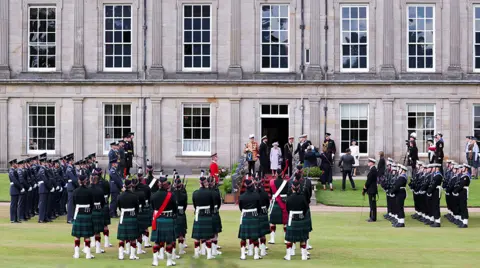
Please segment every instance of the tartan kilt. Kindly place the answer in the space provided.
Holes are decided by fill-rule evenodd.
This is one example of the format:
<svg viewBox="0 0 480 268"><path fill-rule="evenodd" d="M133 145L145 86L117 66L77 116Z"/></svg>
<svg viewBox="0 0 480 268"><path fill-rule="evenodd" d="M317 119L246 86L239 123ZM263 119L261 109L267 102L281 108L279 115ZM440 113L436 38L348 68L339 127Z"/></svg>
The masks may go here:
<svg viewBox="0 0 480 268"><path fill-rule="evenodd" d="M179 214L178 214L176 219L175 226L176 235L177 239L179 236L185 236L187 233L187 218L186 214L181 215Z"/></svg>
<svg viewBox="0 0 480 268"><path fill-rule="evenodd" d="M307 225L310 233L311 232L313 231L312 224L311 216L310 207L307 211L306 215L305 216L305 220L307 221Z"/></svg>
<svg viewBox="0 0 480 268"><path fill-rule="evenodd" d="M294 243L299 242L304 242L308 240L309 238L309 226L307 221L305 218L301 220L292 220L291 225L292 226L287 226L287 230L286 232L285 239L286 241Z"/></svg>
<svg viewBox="0 0 480 268"><path fill-rule="evenodd" d="M242 223L240 224L239 229L238 238L242 240L252 239L255 240L259 238L263 235L260 228L260 221L258 216L244 216L242 219Z"/></svg>
<svg viewBox="0 0 480 268"><path fill-rule="evenodd" d="M270 216L270 224L279 225L283 225L283 213L277 202L275 202L272 209Z"/></svg>
<svg viewBox="0 0 480 268"><path fill-rule="evenodd" d="M151 236L151 242L160 243L160 242L164 242L168 244L176 241L175 222L174 218L160 217L156 219L156 230L152 229Z"/></svg>
<svg viewBox="0 0 480 268"><path fill-rule="evenodd" d="M125 216L124 215L122 224L118 224L117 238L119 241L132 240L137 239L139 236L138 225L136 216Z"/></svg>
<svg viewBox="0 0 480 268"><path fill-rule="evenodd" d="M109 209L109 204L105 204L105 206L103 208L104 225L105 226L107 226L111 224L111 221Z"/></svg>
<svg viewBox="0 0 480 268"><path fill-rule="evenodd" d="M213 230L215 234L221 233L222 231L222 223L221 218L219 213L214 213L213 215L212 213Z"/></svg>
<svg viewBox="0 0 480 268"><path fill-rule="evenodd" d="M90 238L90 237L94 236L94 230L92 218L92 214L82 214L78 213L76 218L73 222L71 235L74 237L82 238L80 237L86 237Z"/></svg>
<svg viewBox="0 0 480 268"><path fill-rule="evenodd" d="M198 240L205 240L210 239L214 237L213 223L213 219L212 215L206 215L204 216L200 216L198 217L198 221L194 221L194 222L192 230L192 238Z"/></svg>
<svg viewBox="0 0 480 268"><path fill-rule="evenodd" d="M260 214L259 217L259 229L260 235L261 237L266 235L269 234L270 234L270 226L267 214Z"/></svg>
<svg viewBox="0 0 480 268"><path fill-rule="evenodd" d="M147 208L142 208L142 211L138 214L137 218L138 222L139 231L142 233L149 227L151 226L153 217L153 211L150 206Z"/></svg>
<svg viewBox="0 0 480 268"><path fill-rule="evenodd" d="M92 213L93 230L95 234L98 234L103 232L104 228L104 215L103 209L99 209L101 210L93 210Z"/></svg>

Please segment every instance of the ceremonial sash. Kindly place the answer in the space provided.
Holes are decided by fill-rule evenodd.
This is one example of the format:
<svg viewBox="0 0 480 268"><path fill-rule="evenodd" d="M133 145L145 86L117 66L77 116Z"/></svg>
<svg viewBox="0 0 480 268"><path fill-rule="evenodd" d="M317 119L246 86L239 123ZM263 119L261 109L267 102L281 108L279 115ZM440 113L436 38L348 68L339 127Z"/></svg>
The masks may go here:
<svg viewBox="0 0 480 268"><path fill-rule="evenodd" d="M166 197L164 201L159 209L154 216L152 222L152 230L155 231L156 229L156 219L162 214L169 202L171 198L172 194L171 192L168 192Z"/></svg>
<svg viewBox="0 0 480 268"><path fill-rule="evenodd" d="M282 211L282 221L285 225L286 224L288 220L287 210L286 209L286 205L282 200L280 194L284 187L286 186L287 182L288 181L284 180L279 188L277 189L273 179L271 180L270 181L270 186L271 188L275 193L272 198L271 205L270 214L273 208L274 203L276 202L279 206Z"/></svg>

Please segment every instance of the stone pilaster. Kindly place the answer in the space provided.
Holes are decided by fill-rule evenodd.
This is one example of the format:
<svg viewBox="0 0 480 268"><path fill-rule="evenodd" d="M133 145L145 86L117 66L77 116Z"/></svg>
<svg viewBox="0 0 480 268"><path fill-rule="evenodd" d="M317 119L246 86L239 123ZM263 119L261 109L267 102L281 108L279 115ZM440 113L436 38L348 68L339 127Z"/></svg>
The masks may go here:
<svg viewBox="0 0 480 268"><path fill-rule="evenodd" d="M9 58L9 48L8 50L9 42L9 0L0 0L0 79L10 79Z"/></svg>
<svg viewBox="0 0 480 268"><path fill-rule="evenodd" d="M383 99L383 109L384 117L383 115L384 120L383 125L384 134L383 138L384 150L383 148L385 155L386 155L393 158L392 156L393 156L394 149L393 147L394 145L392 141L393 133L393 124L394 120L393 115L393 105L394 99L388 97Z"/></svg>
<svg viewBox="0 0 480 268"><path fill-rule="evenodd" d="M321 124L320 122L322 114L322 110L320 107L320 98L315 98L315 97L309 99L310 115L310 128L308 135L309 139L315 146L320 147L321 141L321 132L320 130Z"/></svg>
<svg viewBox="0 0 480 268"><path fill-rule="evenodd" d="M80 97L76 97L72 99L74 107L73 116L73 146L75 157L75 159L80 159L84 156L83 153L83 104L84 98Z"/></svg>
<svg viewBox="0 0 480 268"><path fill-rule="evenodd" d="M381 79L386 80L396 80L396 70L394 64L394 51L395 47L394 42L394 0L383 0L383 7L384 19L382 23L383 25L383 62L380 69L380 75Z"/></svg>
<svg viewBox="0 0 480 268"><path fill-rule="evenodd" d="M230 127L230 153L231 151L230 160L230 166L237 162L241 154L240 137L240 99L230 99L231 114Z"/></svg>
<svg viewBox="0 0 480 268"><path fill-rule="evenodd" d="M447 149L448 147L450 153L449 158L456 161L462 161L464 157L461 153L460 149L463 149L462 145L460 141L463 141L460 136L460 99L457 98L453 99L453 98L449 100L450 108L450 135L449 139L451 144L447 144Z"/></svg>
<svg viewBox="0 0 480 268"><path fill-rule="evenodd" d="M310 29L316 29L310 31L310 63L307 68L306 73L306 78L313 80L321 80L323 76L322 74L320 49L321 45L321 36L322 32L321 17L319 14L312 14L310 21L310 25L311 23ZM316 0L311 0L310 3L311 10L320 11L321 7L322 1Z"/></svg>
<svg viewBox="0 0 480 268"><path fill-rule="evenodd" d="M73 79L86 79L86 72L84 62L84 4L85 0L75 0L74 5L74 63L69 76Z"/></svg>
<svg viewBox="0 0 480 268"><path fill-rule="evenodd" d="M460 34L461 32L460 15L461 17L460 6L460 1L450 1L450 49L449 66L445 75L446 79L454 79L458 80L463 78L463 72L460 63L460 56L461 58L460 48L461 42L458 41L461 40Z"/></svg>
<svg viewBox="0 0 480 268"><path fill-rule="evenodd" d="M151 155L150 162L154 169L155 170L160 170L162 163L162 130L161 117L156 115L160 115L162 106L162 98L151 98L152 110L152 128L151 133L154 133L151 136Z"/></svg>
<svg viewBox="0 0 480 268"><path fill-rule="evenodd" d="M163 29L162 6L162 1L152 1L152 61L152 65L148 71L148 75L149 79L164 79L164 69L162 63L162 33Z"/></svg>
<svg viewBox="0 0 480 268"><path fill-rule="evenodd" d="M8 122L8 98L4 97L0 97L0 134L2 138L0 140L0 170L6 170L8 167L8 130L8 126L7 128Z"/></svg>
<svg viewBox="0 0 480 268"><path fill-rule="evenodd" d="M228 79L242 79L243 75L241 64L241 0L231 0L231 21L230 44L230 65L228 71Z"/></svg>

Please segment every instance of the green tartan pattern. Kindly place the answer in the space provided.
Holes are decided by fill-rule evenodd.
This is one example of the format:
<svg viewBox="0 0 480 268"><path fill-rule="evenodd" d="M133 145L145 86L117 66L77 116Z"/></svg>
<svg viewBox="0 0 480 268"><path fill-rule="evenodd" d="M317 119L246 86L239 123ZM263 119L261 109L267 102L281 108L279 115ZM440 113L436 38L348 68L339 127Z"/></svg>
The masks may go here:
<svg viewBox="0 0 480 268"><path fill-rule="evenodd" d="M109 204L105 204L104 208L103 209L104 225L105 226L107 226L111 224L111 221L109 209Z"/></svg>
<svg viewBox="0 0 480 268"><path fill-rule="evenodd" d="M172 218L160 217L156 219L156 230L152 230L151 238L151 242L159 243L160 242L164 242L168 244L169 244L176 241L175 224L175 220Z"/></svg>
<svg viewBox="0 0 480 268"><path fill-rule="evenodd" d="M187 219L186 214L182 214L184 215L177 215L176 221L175 224L176 234L177 238L180 236L185 236L187 233Z"/></svg>
<svg viewBox="0 0 480 268"><path fill-rule="evenodd" d="M309 208L305 216L305 219L307 222L309 232L312 232L313 231L312 224L310 209L311 208Z"/></svg>
<svg viewBox="0 0 480 268"><path fill-rule="evenodd" d="M219 213L214 213L213 215L212 213L213 229L214 233L217 234L222 232L222 223L221 218Z"/></svg>
<svg viewBox="0 0 480 268"><path fill-rule="evenodd" d="M289 242L295 243L296 242L305 242L309 237L309 228L307 220L305 218L301 220L292 220L291 222L291 226L287 226L287 232L286 230L285 240Z"/></svg>
<svg viewBox="0 0 480 268"><path fill-rule="evenodd" d="M212 216L211 215L208 215L204 216L200 216L198 217L198 221L194 221L193 227L192 230L192 238L198 240L210 239L214 237L213 222Z"/></svg>
<svg viewBox="0 0 480 268"><path fill-rule="evenodd" d="M99 233L103 232L104 228L104 219L103 210L94 210L93 209L92 214L93 230L95 234L99 234Z"/></svg>
<svg viewBox="0 0 480 268"><path fill-rule="evenodd" d="M124 215L122 224L118 223L117 239L121 241L138 239L139 235L139 231L138 227L137 218L136 216L125 216Z"/></svg>
<svg viewBox="0 0 480 268"><path fill-rule="evenodd" d="M257 216L244 216L242 219L242 223L240 224L239 229L238 238L242 240L251 239L255 240L261 237L262 235L261 233L259 217Z"/></svg>
<svg viewBox="0 0 480 268"><path fill-rule="evenodd" d="M270 234L270 226L267 214L260 214L259 217L259 228L260 236L264 236L265 235Z"/></svg>
<svg viewBox="0 0 480 268"><path fill-rule="evenodd" d="M94 234L92 216L91 214L82 214L78 213L76 218L73 222L71 235L74 237L83 238L81 237L86 237L91 238Z"/></svg>
<svg viewBox="0 0 480 268"><path fill-rule="evenodd" d="M139 213L137 218L138 222L139 230L142 232L146 230L147 228L151 226L153 217L153 209L152 211L150 207L146 208L143 208L141 212Z"/></svg>
<svg viewBox="0 0 480 268"><path fill-rule="evenodd" d="M272 209L270 216L270 224L278 225L282 225L283 224L282 211L278 204L275 202Z"/></svg>

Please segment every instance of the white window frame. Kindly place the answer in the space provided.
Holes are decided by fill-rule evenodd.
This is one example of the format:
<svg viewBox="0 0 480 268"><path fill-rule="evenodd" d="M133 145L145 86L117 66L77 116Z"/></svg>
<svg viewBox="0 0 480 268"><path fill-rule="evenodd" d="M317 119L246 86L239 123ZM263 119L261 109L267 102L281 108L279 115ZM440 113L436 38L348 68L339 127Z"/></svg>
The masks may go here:
<svg viewBox="0 0 480 268"><path fill-rule="evenodd" d="M406 64L406 68L407 72L417 72L421 73L422 72L427 73L436 72L436 46L437 46L435 38L436 38L436 13L435 8L436 8L435 4L408 4L406 7ZM432 43L433 47L432 52L432 68L409 68L409 60L410 56L409 51L409 45L411 44L409 41L409 32L410 34L409 25L409 7L431 7L433 11L433 16L432 21L433 19L432 32L433 30ZM415 57L418 58L418 54L416 54ZM417 45L418 43L416 42L413 44ZM426 28L426 23L425 26Z"/></svg>
<svg viewBox="0 0 480 268"><path fill-rule="evenodd" d="M212 39L213 35L212 34L213 28L212 30L213 13L212 4L204 4L200 3L196 4L192 3L190 4L186 4L182 5L182 32L181 30L182 38L182 61L181 59L182 65L182 71L187 72L207 72L212 71L213 60L212 49L213 44ZM209 42L194 42L192 37L192 42L185 42L185 6L192 6L192 17L189 18L194 19L193 14L193 6L202 6L202 17L199 19L209 18L210 22L209 29L210 34L209 38ZM185 67L185 45L192 45L192 66L193 64L193 57L195 56L193 50L193 45L209 45L210 47L209 55L208 56L210 60L210 67ZM210 10L210 17L203 17L203 6L209 6ZM192 25L191 32L198 31L204 32L203 25L200 30L194 30ZM200 54L202 58L202 64L203 62L203 46L202 49L202 54ZM192 23L193 26L193 20Z"/></svg>
<svg viewBox="0 0 480 268"><path fill-rule="evenodd" d="M289 4L285 3L262 3L260 6L260 15L259 13L260 18L259 29L260 37L259 35L260 49L260 72L269 73L285 73L290 72L292 58L291 51L292 42L291 41L291 30L292 32L290 13L291 8ZM263 6L287 6L287 11L288 17L281 17L279 13L279 17L274 17L280 19L288 19L288 35L287 33L288 43L281 43L281 41L278 43L271 43L273 42L264 43L262 38L263 32L263 28L262 24L263 18ZM271 44L287 45L288 49L287 50L288 66L285 68L266 68L262 67L263 65L263 58L264 56L262 52L262 45L269 45L271 50ZM270 59L271 64L271 51L269 55ZM279 58L279 65L280 63L280 57Z"/></svg>
<svg viewBox="0 0 480 268"><path fill-rule="evenodd" d="M57 42L57 38L59 38L58 33L58 18L57 7L54 5L28 5L27 24L27 51L28 55L27 56L27 70L30 72L52 72L56 71L57 67L57 59L58 55L57 51L58 49ZM39 9L43 8L50 9L55 9L55 42L52 44L55 48L55 67L46 68L42 68L38 67L36 68L30 67L30 47L33 46L30 41L30 13L32 8ZM48 53L49 42L45 42L45 46L47 47L47 51L46 58L49 54ZM47 37L48 39L48 30L47 33ZM47 19L48 22L51 19ZM48 29L48 24L46 29ZM38 41L36 44L38 45ZM47 60L48 63L48 57Z"/></svg>
<svg viewBox="0 0 480 268"><path fill-rule="evenodd" d="M55 154L57 149L56 138L56 132L57 122L56 123L57 116L57 108L55 103L45 103L28 103L27 106L27 141L26 139L27 154L39 154L44 153L51 154ZM29 144L30 138L30 129L34 129L32 128L37 128L37 138L38 136L38 128L46 128L44 129L53 128L54 130L54 138L48 138L48 130L46 130L45 137L46 142L45 146L47 146L47 142L49 139L54 141L54 145L55 149L53 150L41 150L37 148L36 150L30 148ZM46 117L45 120L45 126L43 127L38 126L38 107L45 107L46 109L44 117L48 116L47 107L54 107L54 127L46 125L48 121ZM36 113L37 121L37 126L30 126L30 109L31 105L37 107L37 115ZM39 145L37 142L37 146Z"/></svg>
<svg viewBox="0 0 480 268"><path fill-rule="evenodd" d="M213 108L211 104L207 103L182 103L181 110L182 117L181 118L181 137L182 145L181 143L182 155L185 156L211 156L212 148L212 110ZM190 127L192 130L192 138L190 139L185 139L184 136L184 116L185 118L184 112L184 108L187 107L198 107L199 105L202 109L203 108L208 106L209 110L209 127L208 127L210 131L209 145L210 151L185 151L185 140L196 140L194 139L193 138L193 118L192 121L192 126ZM204 127L200 126L200 129L204 129ZM205 139L201 139L199 140L203 140Z"/></svg>
<svg viewBox="0 0 480 268"><path fill-rule="evenodd" d="M473 104L472 115L472 132L475 136L475 130L480 131L480 127L478 128L475 127L475 119L476 117L480 118L480 113L479 115L475 115L475 109L476 107L480 107L480 104ZM479 138L478 136L477 138Z"/></svg>
<svg viewBox="0 0 480 268"><path fill-rule="evenodd" d="M426 149L427 140L424 140L419 133L419 130L423 131L428 130L432 130L429 128L420 128L417 126L413 129L408 127L408 122L409 118L413 118L408 115L409 114L410 106L416 106L416 112L414 113L418 113L418 108L419 106L423 106L427 109L428 106L433 106L433 125L434 123L433 131L433 135L435 135L436 133L436 104L432 103L407 103L407 130L407 137L411 136L409 134L412 129L417 135L416 141L421 141L423 142L423 148L422 148L418 146L418 142L417 143L418 152L420 156L426 156L428 152L427 147ZM421 118L422 116L415 115L414 119L415 118ZM427 118L426 114L423 118ZM433 136L431 137L434 138Z"/></svg>
<svg viewBox="0 0 480 268"><path fill-rule="evenodd" d="M348 73L369 72L369 50L370 48L369 43L370 39L369 24L370 23L369 16L369 5L349 4L340 5L340 58L340 71L343 72ZM343 28L343 7L347 7L351 8L353 7L362 8L366 8L366 32L367 42L365 43L366 47L366 68L343 68L343 45L347 45L351 46L354 45L358 46L363 45L360 41L360 37L357 43L344 43L343 36L344 31ZM351 22L352 18L351 17L347 19ZM348 32L351 33L355 31L349 30ZM360 29L355 32L360 32ZM360 18L356 19L360 21ZM351 55L348 56L351 58ZM357 64L360 65L360 62Z"/></svg>
<svg viewBox="0 0 480 268"><path fill-rule="evenodd" d="M473 20L473 25L472 29L473 33L472 42L472 55L473 59L472 64L472 68L473 72L478 73L480 73L480 66L476 68L476 58L480 58L480 54L476 56L476 51L475 47L476 45L480 46L480 42L476 44L476 32L480 33L480 17L476 19L476 9L480 9L480 5L473 5L473 9L472 7L473 12L472 16ZM478 29L477 30L476 24L478 21L479 25Z"/></svg>
<svg viewBox="0 0 480 268"><path fill-rule="evenodd" d="M103 6L103 17L102 15L103 23L103 27L102 31L103 39L103 71L108 72L132 72L134 63L133 51L134 25L135 25L134 20L134 8L133 4L129 3L105 3ZM130 67L106 67L107 60L106 49L107 42L106 44L106 34L107 28L106 30L107 25L106 20L107 19L106 14L106 6L112 6L114 10L116 6L130 6L130 10L131 16L130 18L131 22L130 27L131 27L130 32L131 33L130 42L125 42L117 43L113 40L114 41L108 44L112 44L114 47L116 44L123 45L130 45ZM113 39L115 31L121 31L122 33L126 30L116 30L111 30L113 34ZM128 18L129 17L123 17L123 12L122 14L121 20ZM112 19L119 18L114 15ZM116 55L114 51L113 57L115 58ZM122 50L122 57L125 56ZM123 64L123 58L122 60L122 66ZM112 64L115 65L115 63Z"/></svg>
<svg viewBox="0 0 480 268"><path fill-rule="evenodd" d="M260 104L260 117L263 118L290 118L290 116L289 111L290 113L289 105L287 104L273 104L263 103L265 104ZM270 106L270 113L267 114L263 113L263 106ZM280 106L286 106L287 108L287 113L285 114L280 113ZM272 109L272 106L277 106L278 108L278 114L273 114L271 113Z"/></svg>
<svg viewBox="0 0 480 268"><path fill-rule="evenodd" d="M105 155L109 153L110 147L106 150L105 150L107 140L106 137L106 129L109 128L114 129L118 128L122 129L122 133L124 129L129 128L131 133L133 122L133 113L132 108L133 110L133 104L131 103L103 103L102 105L103 113L102 111L103 117L103 137L102 150ZM122 123L119 127L114 125L114 121L112 121L112 126L107 128L106 123L106 116L116 117L115 116L115 106L119 106L120 105L121 107L121 112L120 116L122 117ZM123 117L125 116L130 116L130 126L128 127L123 126ZM130 114L124 114L123 111L125 105L129 105L130 107ZM112 114L106 114L106 106L111 104L112 108ZM114 138L109 138L112 140L108 143L110 143L114 141L123 140L123 133L122 137ZM114 120L113 117L112 120Z"/></svg>
<svg viewBox="0 0 480 268"><path fill-rule="evenodd" d="M370 139L370 130L369 126L370 126L369 108L370 108L369 104L365 103L341 103L339 109L340 107L340 143L338 144L338 148L340 152L340 156L341 155L345 154L344 150L342 150L342 143L343 139L342 134L342 130L349 130L356 129L360 131L361 130L367 130L367 152L360 152L360 145L359 148L359 155L362 156L367 156L369 155ZM355 105L359 107L362 106L366 106L367 110L367 127L365 128L360 128L360 126L357 128L342 128L341 121L343 117L342 116L342 106L343 106L345 105L349 106L349 110L352 105ZM349 121L356 118L349 117ZM349 148L351 144L351 138L349 141ZM359 139L357 139L357 145L359 145Z"/></svg>

